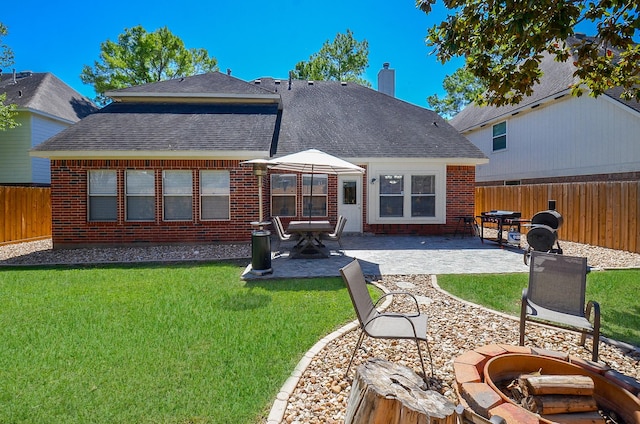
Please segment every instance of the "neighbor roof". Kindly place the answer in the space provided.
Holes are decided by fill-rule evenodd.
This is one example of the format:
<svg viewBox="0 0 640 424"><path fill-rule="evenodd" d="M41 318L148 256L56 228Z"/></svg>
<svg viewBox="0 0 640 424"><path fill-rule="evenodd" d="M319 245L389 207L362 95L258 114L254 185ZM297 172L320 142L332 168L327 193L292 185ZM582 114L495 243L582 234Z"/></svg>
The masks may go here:
<svg viewBox="0 0 640 424"><path fill-rule="evenodd" d="M19 109L25 109L50 115L74 123L99 109L90 100L73 89L51 73L20 72L15 74L4 74L0 76L0 93L7 93L5 104L16 104Z"/></svg>
<svg viewBox="0 0 640 424"><path fill-rule="evenodd" d="M483 153L434 112L405 102L357 84L328 81L315 82L278 80L265 78L248 83L227 75L215 72L177 80L167 81L112 92L117 101L36 147L34 151L82 151L95 157L127 151L142 154L146 152L208 152L213 158L217 151L262 151L268 154L277 151L278 156L312 148L316 148L340 157L419 158L486 159ZM186 103L185 98L196 98L193 103ZM175 97L179 93L185 93L182 99ZM234 99L232 104L228 94L233 94ZM130 98L131 92L140 94ZM171 95L163 99L162 93Z"/></svg>
<svg viewBox="0 0 640 424"><path fill-rule="evenodd" d="M480 107L474 104L469 105L451 119L450 124L463 133L472 128L536 105L543 101L550 100L568 94L571 87L580 82L579 77L573 77L576 69L571 60L564 62L558 62L551 54L545 54L540 64L543 75L538 83L533 86L533 92L531 96L525 97L518 105L507 105L499 107L491 106ZM620 99L621 89L614 88L606 91L604 95L609 97L640 112L640 105L637 101ZM585 40L590 41L597 41L592 37L569 37L566 45L573 46Z"/></svg>

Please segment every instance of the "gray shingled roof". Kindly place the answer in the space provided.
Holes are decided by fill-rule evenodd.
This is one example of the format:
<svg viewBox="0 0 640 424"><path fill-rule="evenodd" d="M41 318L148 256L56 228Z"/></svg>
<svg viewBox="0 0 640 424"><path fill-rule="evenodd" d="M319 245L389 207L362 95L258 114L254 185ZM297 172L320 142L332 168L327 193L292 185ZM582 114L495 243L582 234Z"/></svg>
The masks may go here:
<svg viewBox="0 0 640 424"><path fill-rule="evenodd" d="M278 143L277 155L283 155L312 148L316 148L339 157L408 158L484 158L483 153L459 133L435 112L419 107L355 83L344 83L333 81L315 81L312 85L305 81L292 81L291 90L286 80L279 85L278 92L282 95L283 107L282 126ZM260 86L276 90L275 80L262 77Z"/></svg>
<svg viewBox="0 0 640 424"><path fill-rule="evenodd" d="M464 132L476 126L490 122L500 117L508 116L518 110L536 105L542 101L564 93L574 84L580 80L572 75L576 69L571 60L560 62L555 61L553 56L545 54L539 68L544 72L540 82L533 87L533 94L523 99L519 104L496 107L492 106L480 107L474 104L468 106L451 119L450 123L460 131ZM621 90L616 88L606 91L606 95L640 112L640 102L624 100L620 98ZM567 41L567 45L574 45L583 40L571 36ZM593 36L587 38L593 41Z"/></svg>
<svg viewBox="0 0 640 424"><path fill-rule="evenodd" d="M125 98L129 92L156 94L181 92L186 94L229 93L237 95L236 103L246 100L245 105L235 105L223 102L190 104L173 102L169 99L164 103L116 102L45 142L35 149L43 151L112 151L116 150L143 151L201 150L270 151L272 139L277 143L277 156L311 148L316 148L340 157L472 158L485 159L483 153L433 111L418 107L357 84L334 82L315 82L312 86L305 81L292 81L290 90L288 80L278 82L271 77L248 83L217 72L171 81L167 81L118 91L113 95ZM282 102L282 120L278 121L278 103L248 105L255 94L280 95Z"/></svg>
<svg viewBox="0 0 640 424"><path fill-rule="evenodd" d="M99 109L87 98L81 95L51 73L42 73L22 72L16 74L15 83L13 74L3 74L0 78L0 93L7 93L5 104L16 104L19 109L27 109L58 117L71 122L76 122Z"/></svg>
<svg viewBox="0 0 640 424"><path fill-rule="evenodd" d="M189 94L212 93L223 93L241 95L248 95L273 94L273 92L266 90L258 85L248 83L242 80L217 72L212 72L198 75L153 83L111 91L115 97L122 96L133 93L178 93Z"/></svg>
<svg viewBox="0 0 640 424"><path fill-rule="evenodd" d="M502 116L506 116L518 110L538 104L543 100L557 96L569 89L571 85L579 80L573 77L574 68L573 64L566 62L556 62L551 55L546 55L542 61L540 67L544 74L541 78L539 83L534 86L532 95L523 99L518 105L507 105L499 107L490 106L480 107L474 104L469 105L451 119L450 124L462 132L481 124L489 122Z"/></svg>
<svg viewBox="0 0 640 424"><path fill-rule="evenodd" d="M277 104L264 105L182 104L112 103L101 110L49 139L32 150L39 151L200 151L233 150L269 151L275 128L277 109Z"/></svg>
<svg viewBox="0 0 640 424"><path fill-rule="evenodd" d="M636 111L640 112L640 102L633 100L625 100L620 97L624 89L617 87L606 91L605 94L617 101Z"/></svg>

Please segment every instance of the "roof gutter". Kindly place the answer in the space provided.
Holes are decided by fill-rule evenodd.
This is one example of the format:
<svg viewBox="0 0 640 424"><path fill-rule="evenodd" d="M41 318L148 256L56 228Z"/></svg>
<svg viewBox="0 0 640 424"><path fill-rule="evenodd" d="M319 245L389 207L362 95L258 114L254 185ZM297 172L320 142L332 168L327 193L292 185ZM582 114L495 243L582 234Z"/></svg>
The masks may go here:
<svg viewBox="0 0 640 424"><path fill-rule="evenodd" d="M269 150L259 151L175 151L124 151L112 150L97 151L43 150L30 150L28 154L32 157L48 158L52 160L89 159L95 160L132 159L167 160L175 159L190 160L218 160L222 159L233 160L248 160L258 158L265 158L269 157Z"/></svg>
<svg viewBox="0 0 640 424"><path fill-rule="evenodd" d="M534 102L529 103L523 106L515 108L506 113L502 113L484 121L475 124L466 128L458 130L463 133L478 129L491 123L498 122L515 115L528 112L541 106L546 105L559 99L571 94L571 89L566 89L558 92Z"/></svg>
<svg viewBox="0 0 640 424"><path fill-rule="evenodd" d="M140 93L133 92L121 93L115 91L109 91L104 94L117 102L139 101L154 102L167 102L165 101L190 103L199 102L205 102L209 103L215 101L222 103L236 103L241 100L251 103L260 103L264 104L277 103L281 106L281 96L278 94L244 94L222 93Z"/></svg>
<svg viewBox="0 0 640 424"><path fill-rule="evenodd" d="M26 112L49 119L60 122L66 123L70 125L74 124L79 121L75 121L63 118L62 117L45 112L35 109L30 108L16 108L16 112Z"/></svg>

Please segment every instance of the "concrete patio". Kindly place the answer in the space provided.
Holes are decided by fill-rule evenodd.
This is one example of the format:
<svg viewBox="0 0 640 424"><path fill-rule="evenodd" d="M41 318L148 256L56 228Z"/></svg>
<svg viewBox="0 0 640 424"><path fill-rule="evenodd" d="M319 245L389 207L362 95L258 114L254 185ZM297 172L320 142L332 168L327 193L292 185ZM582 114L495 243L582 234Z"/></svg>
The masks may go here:
<svg viewBox="0 0 640 424"><path fill-rule="evenodd" d="M243 274L243 279L266 279L339 276L339 269L355 258L359 259L364 272L368 275L448 274L529 272L523 260L523 250L516 247L508 247L502 248L492 241L481 242L478 237L426 236L347 235L343 235L342 242L345 248L343 252L338 252L338 243L326 242L331 249L331 257L323 259L289 259L287 250L291 243L282 246L282 254L272 256L272 264L273 273L261 276L252 274L250 264Z"/></svg>

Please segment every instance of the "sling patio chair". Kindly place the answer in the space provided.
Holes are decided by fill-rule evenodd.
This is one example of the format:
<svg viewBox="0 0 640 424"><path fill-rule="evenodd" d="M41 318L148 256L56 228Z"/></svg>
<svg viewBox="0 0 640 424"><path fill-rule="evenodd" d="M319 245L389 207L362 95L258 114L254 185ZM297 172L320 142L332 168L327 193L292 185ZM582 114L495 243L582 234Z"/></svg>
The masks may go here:
<svg viewBox="0 0 640 424"><path fill-rule="evenodd" d="M363 341L365 335L375 338L390 339L411 339L416 341L418 352L425 381L427 377L421 348L420 341L425 341L431 365L431 373L433 377L433 362L427 336L427 315L420 313L417 299L412 294L405 292L393 292L385 294L374 304L368 291L364 275L358 261L354 260L339 270L346 285L358 319L361 332L344 377L347 377L354 358ZM406 295L412 298L416 309L415 313L407 314L391 312L380 312L375 308L385 297L391 295L395 296Z"/></svg>
<svg viewBox="0 0 640 424"><path fill-rule="evenodd" d="M597 363L600 334L600 305L594 301L590 301L585 305L587 262L586 258L561 255L545 252L531 251L530 268L528 288L523 289L521 303L520 326L520 345L524 346L525 328L526 321L538 322L555 327L580 332L581 336L581 345L584 347L587 333L593 336L592 360Z"/></svg>
<svg viewBox="0 0 640 424"><path fill-rule="evenodd" d="M278 238L278 241L274 251L279 254L282 242L293 241L297 241L299 236L291 234L286 232L281 220L278 216L274 216L272 221Z"/></svg>
<svg viewBox="0 0 640 424"><path fill-rule="evenodd" d="M336 241L342 250L344 251L344 248L341 242L341 237L347 220L344 216L340 215L337 221L336 226L333 232L326 234L322 234L321 239L324 240Z"/></svg>

